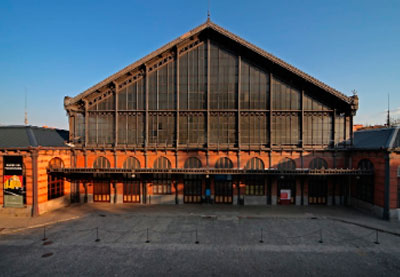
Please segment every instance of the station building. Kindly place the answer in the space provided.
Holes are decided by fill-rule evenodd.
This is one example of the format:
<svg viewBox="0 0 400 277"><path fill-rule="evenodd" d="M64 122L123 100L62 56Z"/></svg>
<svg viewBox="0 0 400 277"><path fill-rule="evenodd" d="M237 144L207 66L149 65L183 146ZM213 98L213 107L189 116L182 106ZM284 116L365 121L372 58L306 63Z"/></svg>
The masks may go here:
<svg viewBox="0 0 400 277"><path fill-rule="evenodd" d="M371 210L386 218L396 215L398 204L399 137L397 128L384 131L393 143L378 147L380 140L369 147L362 138L365 134L353 135L353 118L358 108L358 95L347 96L210 21L208 21L74 97L66 97L63 102L69 118L69 136L62 146L38 146L24 150L0 148L0 165L11 156L23 156L25 167L26 206L36 214L66 202L94 202L160 204L178 204L197 203L251 205L357 205ZM63 185L63 193L54 200L51 196L52 184L57 182ZM32 153L37 153L36 166Z"/></svg>

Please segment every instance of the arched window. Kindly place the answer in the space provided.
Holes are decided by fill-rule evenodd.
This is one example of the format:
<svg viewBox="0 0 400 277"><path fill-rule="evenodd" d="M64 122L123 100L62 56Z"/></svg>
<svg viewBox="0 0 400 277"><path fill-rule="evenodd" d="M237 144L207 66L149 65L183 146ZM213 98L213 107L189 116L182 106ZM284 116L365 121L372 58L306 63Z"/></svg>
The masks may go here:
<svg viewBox="0 0 400 277"><path fill-rule="evenodd" d="M60 197L64 195L64 178L56 173L49 173L48 176L48 200L49 200ZM61 168L65 167L63 161L59 158L54 158L52 159L51 159L48 165L49 170L50 169Z"/></svg>
<svg viewBox="0 0 400 277"><path fill-rule="evenodd" d="M93 168L110 168L110 163L107 158L106 158L102 156L100 157L99 157L95 160L93 164Z"/></svg>
<svg viewBox="0 0 400 277"><path fill-rule="evenodd" d="M167 169L171 168L171 163L167 158L163 157L160 157L158 158L154 161L153 168L158 169Z"/></svg>
<svg viewBox="0 0 400 277"><path fill-rule="evenodd" d="M198 158L194 157L191 157L189 158L185 161L184 168L202 168L202 164L200 160Z"/></svg>
<svg viewBox="0 0 400 277"><path fill-rule="evenodd" d="M326 169L328 168L328 164L327 163L324 159L320 158L315 158L310 162L309 167L311 169L324 169L322 168Z"/></svg>
<svg viewBox="0 0 400 277"><path fill-rule="evenodd" d="M215 165L215 168L233 168L233 164L231 160L230 159L226 157L221 157L223 158L218 159Z"/></svg>
<svg viewBox="0 0 400 277"><path fill-rule="evenodd" d="M52 169L55 168L63 168L64 166L63 161L59 158L54 158L50 160L48 168Z"/></svg>
<svg viewBox="0 0 400 277"><path fill-rule="evenodd" d="M288 158L285 158L281 160L278 165L278 170L285 171L290 170L294 170L296 169L296 165L294 161L293 160Z"/></svg>
<svg viewBox="0 0 400 277"><path fill-rule="evenodd" d="M357 180L356 191L356 197L363 201L373 203L374 191L374 177L372 176L367 176L363 175ZM362 159L358 164L358 168L364 170L369 170L374 171L374 167L371 161L367 159Z"/></svg>
<svg viewBox="0 0 400 277"><path fill-rule="evenodd" d="M245 169L256 170L263 170L264 168L264 162L259 158L255 157L251 159L246 163Z"/></svg>
<svg viewBox="0 0 400 277"><path fill-rule="evenodd" d="M129 157L124 161L123 168L126 169L135 169L140 168L140 162L134 157Z"/></svg>
<svg viewBox="0 0 400 277"><path fill-rule="evenodd" d="M166 174L156 174L154 179L153 180L153 193L156 194L171 194L171 179L170 175ZM167 158L163 157L159 157L154 161L153 168L158 169L167 169L171 168L171 163Z"/></svg>

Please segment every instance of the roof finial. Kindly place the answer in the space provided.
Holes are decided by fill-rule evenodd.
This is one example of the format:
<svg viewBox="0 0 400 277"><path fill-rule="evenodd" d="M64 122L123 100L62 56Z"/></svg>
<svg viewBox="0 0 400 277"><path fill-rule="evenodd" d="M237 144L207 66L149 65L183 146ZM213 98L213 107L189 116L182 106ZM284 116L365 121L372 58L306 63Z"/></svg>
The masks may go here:
<svg viewBox="0 0 400 277"><path fill-rule="evenodd" d="M211 21L210 20L210 0L208 0L208 4L207 17L207 22Z"/></svg>

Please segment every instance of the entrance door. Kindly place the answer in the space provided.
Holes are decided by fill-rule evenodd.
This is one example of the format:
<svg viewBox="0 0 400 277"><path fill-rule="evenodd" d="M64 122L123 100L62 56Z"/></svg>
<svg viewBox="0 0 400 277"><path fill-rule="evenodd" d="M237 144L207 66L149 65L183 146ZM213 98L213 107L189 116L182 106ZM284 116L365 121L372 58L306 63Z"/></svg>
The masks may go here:
<svg viewBox="0 0 400 277"><path fill-rule="evenodd" d="M124 182L123 187L123 202L126 203L140 203L140 182L138 181L133 181L129 182Z"/></svg>
<svg viewBox="0 0 400 277"><path fill-rule="evenodd" d="M110 202L110 183L106 182L95 182L93 185L93 190L94 202Z"/></svg>
<svg viewBox="0 0 400 277"><path fill-rule="evenodd" d="M215 181L215 203L219 203L232 204L233 202L233 185L232 181Z"/></svg>
<svg viewBox="0 0 400 277"><path fill-rule="evenodd" d="M308 203L311 205L326 205L327 203L327 181L324 179L317 178L313 178L309 180L308 197Z"/></svg>
<svg viewBox="0 0 400 277"><path fill-rule="evenodd" d="M286 204L284 203L291 204L295 204L296 188L296 182L294 179L288 178L284 178L286 179L279 179L278 184L278 198L277 200L278 204ZM281 190L285 191L286 190L290 190L290 195L289 199L281 199ZM288 196L287 194L284 196Z"/></svg>
<svg viewBox="0 0 400 277"><path fill-rule="evenodd" d="M194 175L186 175L184 179L184 203L201 203L202 199L202 179L200 176Z"/></svg>
<svg viewBox="0 0 400 277"><path fill-rule="evenodd" d="M80 201L79 184L79 182L72 182L71 185L71 194L70 192L71 199L71 203L79 203Z"/></svg>

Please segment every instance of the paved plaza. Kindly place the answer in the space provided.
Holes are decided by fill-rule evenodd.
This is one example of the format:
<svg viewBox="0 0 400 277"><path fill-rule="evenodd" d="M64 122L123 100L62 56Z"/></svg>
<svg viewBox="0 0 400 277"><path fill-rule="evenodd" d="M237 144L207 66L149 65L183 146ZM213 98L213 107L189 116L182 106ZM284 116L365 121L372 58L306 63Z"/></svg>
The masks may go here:
<svg viewBox="0 0 400 277"><path fill-rule="evenodd" d="M199 205L166 206L98 205L72 206L34 219L1 217L0 231L0 276L104 275L113 276L133 275L148 276L160 275L189 276L247 275L312 276L320 275L331 276L374 276L378 275L399 276L400 270L400 230L398 222L387 222L344 207L246 207Z"/></svg>

